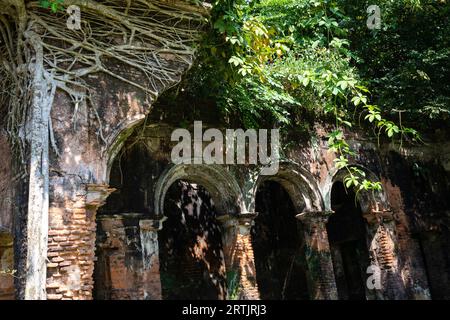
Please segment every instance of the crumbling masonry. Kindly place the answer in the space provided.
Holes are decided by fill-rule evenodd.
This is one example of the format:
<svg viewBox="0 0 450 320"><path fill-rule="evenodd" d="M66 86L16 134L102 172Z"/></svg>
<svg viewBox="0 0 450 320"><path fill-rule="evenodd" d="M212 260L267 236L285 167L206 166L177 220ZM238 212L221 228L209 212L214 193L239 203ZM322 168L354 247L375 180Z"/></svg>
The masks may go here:
<svg viewBox="0 0 450 320"><path fill-rule="evenodd" d="M31 247L44 245L26 238L26 177L14 175L14 157L4 132L0 136L0 299L25 298L29 292L46 299L181 299L185 298L242 299L450 299L450 199L450 144L400 147L390 144L378 145L362 134L350 133L352 146L358 153L351 163L364 171L369 178L382 183L383 191L360 193L357 198L343 189L344 172L335 169L333 161L335 156L328 151L324 128L318 124L310 140L296 142L284 153L277 175L265 176L260 174L261 167L249 165L175 165L170 162L171 135L182 115L179 110L164 109L156 98L176 83L192 64L193 54L166 53L161 49L158 61L170 67L172 77L157 84L150 100L139 88L101 71L89 75L87 80L95 95L91 96L96 112L85 103L78 104L75 118L72 98L62 90L57 89L51 106L53 138L60 154L49 150L48 229L41 229L46 248L46 269L38 269L45 277L45 283L27 283L26 253ZM373 288L367 285L368 266L380 271L381 286ZM204 127L222 128L213 115L204 112L200 116ZM140 72L119 64L117 68L139 82ZM187 5L182 5L187 12L196 12ZM179 109L190 108L188 102Z"/></svg>

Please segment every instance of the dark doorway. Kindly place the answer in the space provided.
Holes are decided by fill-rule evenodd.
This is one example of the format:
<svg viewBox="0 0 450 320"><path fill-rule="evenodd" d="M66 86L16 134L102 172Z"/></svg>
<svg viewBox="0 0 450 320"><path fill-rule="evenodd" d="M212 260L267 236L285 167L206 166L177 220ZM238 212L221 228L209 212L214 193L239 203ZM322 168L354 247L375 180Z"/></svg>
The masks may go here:
<svg viewBox="0 0 450 320"><path fill-rule="evenodd" d="M206 189L199 185L179 180L170 187L165 198L164 213L168 218L158 236L160 252L160 268L163 299L224 299L226 294L225 266L224 265L220 227L216 219L216 214L212 200Z"/></svg>
<svg viewBox="0 0 450 320"><path fill-rule="evenodd" d="M256 195L256 209L258 216L252 229L252 239L256 269L257 281L260 292L261 299L288 300L309 299L306 278L306 265L303 240L295 217L297 213L289 195L279 183L272 181L261 183Z"/></svg>
<svg viewBox="0 0 450 320"><path fill-rule="evenodd" d="M419 235L419 243L424 257L425 267L427 274L431 295L432 300L450 300L450 262L448 253L450 249L450 232L445 226L441 226L440 229L421 233Z"/></svg>
<svg viewBox="0 0 450 320"><path fill-rule="evenodd" d="M367 247L367 237L366 224L363 218L360 206L355 194L352 190L348 189L340 182L335 182L332 188L331 197L331 205L334 212L329 219L327 226L327 230L330 244L339 299L346 300L366 300L366 294L365 289L366 283L366 271L369 264L369 255Z"/></svg>

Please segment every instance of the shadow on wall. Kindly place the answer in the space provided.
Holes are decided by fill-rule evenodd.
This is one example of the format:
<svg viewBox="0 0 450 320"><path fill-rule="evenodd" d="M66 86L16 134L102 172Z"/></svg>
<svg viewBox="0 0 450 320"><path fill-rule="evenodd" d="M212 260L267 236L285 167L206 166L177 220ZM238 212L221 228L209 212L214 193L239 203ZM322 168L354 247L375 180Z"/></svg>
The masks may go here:
<svg viewBox="0 0 450 320"><path fill-rule="evenodd" d="M136 212L145 213L150 215L154 213L154 189L157 179L168 165L168 161L160 158L156 155L148 150L145 144L138 143L127 149L125 149L123 154L119 155L114 162L111 170L109 185L117 190L108 197L106 204L99 209L99 214L120 214L124 212Z"/></svg>
<svg viewBox="0 0 450 320"><path fill-rule="evenodd" d="M220 227L216 219L215 209L209 193L202 186L184 181L177 180L169 189L166 195L164 213L168 218L158 236L160 252L160 269L163 299L226 299L226 280Z"/></svg>
<svg viewBox="0 0 450 320"><path fill-rule="evenodd" d="M308 300L309 296L307 287L306 266L303 236L295 217L297 213L290 197L286 190L279 183L272 181L266 181L260 185L256 194L256 209L258 213L252 232L252 241L254 250L257 280L261 299L282 300Z"/></svg>
<svg viewBox="0 0 450 320"><path fill-rule="evenodd" d="M450 196L450 175L436 159L428 161L422 161L406 159L396 152L389 152L384 159L386 163L385 175L389 178L390 188L394 190L399 190L401 197L396 197L394 205L400 213L397 214L408 219L412 223L410 228L414 241L418 242L420 253L423 257L425 270L432 300L450 300Z"/></svg>
<svg viewBox="0 0 450 320"><path fill-rule="evenodd" d="M332 188L331 195L331 205L334 212L330 217L327 225L327 229L332 257L335 276L338 292L339 300L366 300L365 279L366 270L369 264L369 254L366 241L367 235L365 220L362 216L362 211L353 191L345 188L342 182L335 182Z"/></svg>

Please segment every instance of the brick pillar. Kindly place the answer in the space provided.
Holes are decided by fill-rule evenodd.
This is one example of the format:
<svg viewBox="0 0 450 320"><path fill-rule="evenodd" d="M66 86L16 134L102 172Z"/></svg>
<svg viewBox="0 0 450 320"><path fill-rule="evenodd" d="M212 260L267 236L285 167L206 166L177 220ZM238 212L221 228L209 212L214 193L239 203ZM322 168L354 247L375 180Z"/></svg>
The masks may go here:
<svg viewBox="0 0 450 320"><path fill-rule="evenodd" d="M163 218L148 220L139 220L141 245L143 264L143 280L144 300L162 300L162 290L160 276L159 245L158 247L158 231L162 229L163 223L168 217L161 217Z"/></svg>
<svg viewBox="0 0 450 320"><path fill-rule="evenodd" d="M227 273L228 299L253 300L259 300L260 298L256 277L256 272L253 249L250 231L257 213L242 213L238 216L225 215L217 218L222 224L222 234L225 265Z"/></svg>
<svg viewBox="0 0 450 320"><path fill-rule="evenodd" d="M332 211L318 211L316 212L305 212L297 215L296 218L301 222L306 245L306 259L308 267L308 275L310 295L311 299L318 300L337 300L338 296L331 255L326 226L329 217Z"/></svg>
<svg viewBox="0 0 450 320"><path fill-rule="evenodd" d="M93 275L95 255L96 221L96 212L113 190L106 185L88 185L80 183L75 177L57 177L52 183L52 189L50 195L48 244L47 283L47 299L52 300L85 300L92 299Z"/></svg>
<svg viewBox="0 0 450 320"><path fill-rule="evenodd" d="M371 293L370 290L368 296L377 299L385 299L390 300L407 299L406 290L400 272L398 257L396 246L398 242L395 233L395 223L393 217L392 212L387 210L381 211L372 210L364 216L368 225L368 237L370 241L369 249L371 264L377 266L381 272L381 289L371 289L376 292Z"/></svg>

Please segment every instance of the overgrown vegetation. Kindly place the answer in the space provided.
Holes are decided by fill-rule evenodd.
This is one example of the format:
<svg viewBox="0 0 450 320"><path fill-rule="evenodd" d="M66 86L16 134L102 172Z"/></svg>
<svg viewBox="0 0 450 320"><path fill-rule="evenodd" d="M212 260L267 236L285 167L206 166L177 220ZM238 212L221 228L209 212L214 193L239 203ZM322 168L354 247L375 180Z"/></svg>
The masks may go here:
<svg viewBox="0 0 450 320"><path fill-rule="evenodd" d="M347 0L218 0L213 2L211 25L212 31L207 34L200 52L197 66L183 84L183 98L192 101L208 99L215 102L226 117L246 127L261 127L274 126L291 131L299 129L310 134L311 122L320 120L332 125L328 141L330 149L338 154L336 168L345 168L350 172L345 182L347 187L353 186L359 189L379 189L380 185L366 179L363 172L349 165L349 158L354 155L345 138L346 129L359 128L374 134L378 139L393 139L401 143L421 140L417 129L446 128L448 124L450 64L449 25L449 1L413 0L377 1L382 13L381 30L372 30L367 27L369 1Z"/></svg>
<svg viewBox="0 0 450 320"><path fill-rule="evenodd" d="M364 6L369 1L341 1L348 16L355 17L344 25L350 30L351 49L357 57L354 62L361 77L366 80L373 94L373 98L383 109L383 113L399 120L399 111L407 124L413 124L422 132L431 132L439 128L448 128L450 108L450 2L446 0L417 0L389 1L383 0L378 2L382 9L382 29L372 34L361 23L364 18L358 15L358 7L351 4L356 2Z"/></svg>
<svg viewBox="0 0 450 320"><path fill-rule="evenodd" d="M347 165L354 154L345 139L345 130L358 128L372 133L379 139L394 139L400 141L418 141L420 137L414 128L424 132L436 129L447 129L450 111L450 66L449 21L450 5L448 0L379 0L375 2L360 0L213 0L209 28L197 51L197 64L177 89L175 99L188 101L193 105L199 104L217 107L229 122L246 127L278 127L287 132L298 132L309 135L315 121L324 121L332 126L329 135L329 148L338 154L336 167L349 169L348 185L371 189L380 187L364 179L362 171ZM89 1L83 4L93 32L78 39L78 33L60 33L54 25L64 23L64 7L79 1L40 0L41 14L29 16L49 32L41 36L41 44L44 50L43 63L49 76L59 89L67 91L77 105L86 97L89 102L89 89L82 79L86 72L110 72L114 76L120 76L108 69L101 57L120 57L127 64L142 71L149 77L151 85L141 89L153 95L155 84L153 65L148 63L145 50L131 54L124 49L100 40L99 45L87 47L83 44L107 33L102 20L91 14L116 3L112 1ZM25 95L30 75L16 66L23 57L12 53L23 48L32 55L33 47L11 37L11 32L25 32L24 18L29 8L37 9L33 1L7 0L6 13L2 14L4 44L2 54L3 65L0 69L5 87L0 96L3 105L10 105L6 127L19 145L23 144L23 124L27 113L23 106L30 104ZM157 2L140 0L133 4L122 2L124 13L105 11L107 15L128 22L139 23L130 13L147 6L151 9L158 8ZM369 30L366 24L368 16L367 9L372 3L381 7L381 30ZM83 51L60 50L55 39L64 44L74 45ZM146 38L153 39L152 22L145 22ZM155 75L158 81L172 80L168 72ZM83 68L73 72L71 61L79 61ZM69 62L54 66L58 54ZM174 28L167 28L168 38L172 39ZM192 52L176 42L177 49ZM160 9L170 13L163 4ZM52 142L53 149L57 152L57 146ZM191 1L201 6L201 1ZM173 42L167 45L173 50ZM130 39L137 36L131 32ZM74 82L80 86L69 86Z"/></svg>

